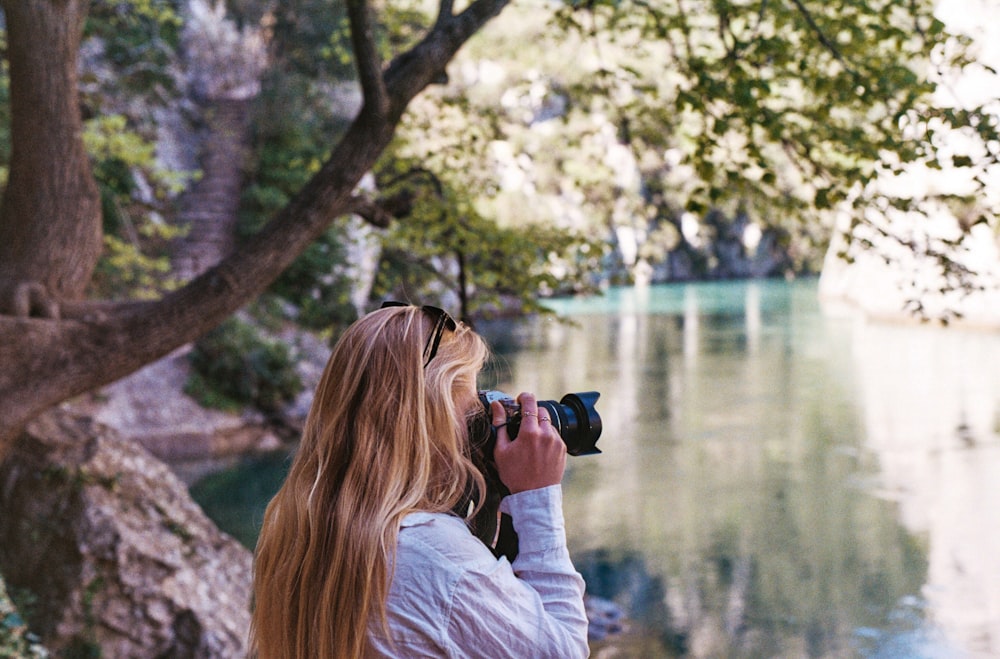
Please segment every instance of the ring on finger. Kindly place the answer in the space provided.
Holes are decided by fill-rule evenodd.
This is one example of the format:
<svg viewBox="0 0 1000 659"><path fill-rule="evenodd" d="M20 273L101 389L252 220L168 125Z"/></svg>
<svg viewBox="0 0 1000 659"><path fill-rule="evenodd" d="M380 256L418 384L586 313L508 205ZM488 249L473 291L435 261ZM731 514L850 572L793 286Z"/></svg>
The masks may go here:
<svg viewBox="0 0 1000 659"><path fill-rule="evenodd" d="M526 411L522 413L524 417L525 416L531 416L538 417L538 414L534 412Z"/></svg>
<svg viewBox="0 0 1000 659"><path fill-rule="evenodd" d="M546 423L551 421L549 417L539 417L538 422L541 423Z"/></svg>

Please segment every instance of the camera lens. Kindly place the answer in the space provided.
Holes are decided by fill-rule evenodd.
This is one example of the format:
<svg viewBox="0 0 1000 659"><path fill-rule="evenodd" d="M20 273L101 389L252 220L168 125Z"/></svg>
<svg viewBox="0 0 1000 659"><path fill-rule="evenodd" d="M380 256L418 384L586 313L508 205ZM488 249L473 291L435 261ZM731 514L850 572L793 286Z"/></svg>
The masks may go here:
<svg viewBox="0 0 1000 659"><path fill-rule="evenodd" d="M567 393L558 403L550 400L539 401L539 406L549 411L554 425L558 422L557 429L567 448L567 452L574 456L596 454L602 452L595 446L602 432L602 421L594 406L600 394L596 392Z"/></svg>
<svg viewBox="0 0 1000 659"><path fill-rule="evenodd" d="M602 421L595 407L599 392L567 393L558 403L554 400L538 400L539 408L547 410L552 424L556 429L567 448L567 452L574 456L596 454L602 452L595 446L602 432ZM479 398L488 412L492 401L498 401L504 405L507 415L507 425L508 433L511 438L516 437L521 421L520 405L509 395L498 391L479 391Z"/></svg>

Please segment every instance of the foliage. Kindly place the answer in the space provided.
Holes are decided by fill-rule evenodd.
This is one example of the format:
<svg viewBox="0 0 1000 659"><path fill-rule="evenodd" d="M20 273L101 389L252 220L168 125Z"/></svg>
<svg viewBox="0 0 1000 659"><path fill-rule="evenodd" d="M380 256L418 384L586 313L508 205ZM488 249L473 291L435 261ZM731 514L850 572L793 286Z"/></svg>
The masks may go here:
<svg viewBox="0 0 1000 659"><path fill-rule="evenodd" d="M166 221L172 211L172 201L191 177L190 173L168 170L156 156L155 143L158 137L157 117L178 99L179 53L182 2L178 0L98 0L90 6L85 25L80 78L82 106L85 118L84 142L92 161L101 199L106 247L96 270L91 292L98 297L152 299L178 284L170 276L168 244L181 233Z"/></svg>
<svg viewBox="0 0 1000 659"><path fill-rule="evenodd" d="M354 90L347 82L354 74L345 4L331 0L302 0L277 4L245 0L233 4L237 20L259 22L266 12L271 26L272 63L256 105L253 143L254 155L242 197L238 233L242 239L251 236L284 207L318 169L328 153L330 141L343 132L353 111ZM306 328L323 329L353 321L357 315L348 299L353 283L340 272L344 258L344 228L335 224L325 231L269 288L269 293L296 306L295 320Z"/></svg>
<svg viewBox="0 0 1000 659"><path fill-rule="evenodd" d="M345 235L343 224L339 223L332 226L304 252L275 282L269 291L296 305L295 321L302 326L316 330L323 330L348 324L356 319L357 313L349 300L354 283L343 271L344 249L342 245Z"/></svg>
<svg viewBox="0 0 1000 659"><path fill-rule="evenodd" d="M902 142L897 123L916 101L933 91L930 84L909 67L923 64L942 33L942 25L931 17L931 3L918 3L920 16L905 15L887 2L807 3L722 2L569 3L556 12L555 23L596 47L607 44L590 77L574 85L574 94L603 100L627 134L622 137L646 155L653 150L673 151L673 161L657 164L685 168L695 176L686 192L685 209L698 213L724 202L749 198L775 203L778 210L797 213L827 209L847 199L852 186L872 180L882 151L904 152L910 147ZM904 21L928 21L925 28Z"/></svg>
<svg viewBox="0 0 1000 659"><path fill-rule="evenodd" d="M379 296L388 294L406 299L424 299L450 292L462 302L462 316L468 318L505 313L546 311L537 298L541 295L589 291L587 276L597 269L602 252L600 243L577 232L548 224L530 223L505 227L478 211L467 183L470 170L459 167L433 173L413 160L391 154L382 161L378 177L380 189L385 196L406 195L411 205L406 218L392 226L386 238L374 293Z"/></svg>
<svg viewBox="0 0 1000 659"><path fill-rule="evenodd" d="M288 75L302 76L311 80L349 80L355 75L349 22L345 3L339 0L294 0L277 3L264 0L231 0L228 5L238 23L267 24L271 41L274 66ZM419 29L426 17L421 0L396 0L381 7L377 17L376 44L382 58L387 60L400 49L411 46L420 35Z"/></svg>
<svg viewBox="0 0 1000 659"><path fill-rule="evenodd" d="M85 123L84 143L94 163L94 174L100 188L104 229L105 252L98 265L93 284L96 291L107 297L152 298L176 284L170 277L170 264L166 249L170 240L180 235L181 230L167 224L159 212L164 196L179 189L180 181L174 173L163 170L156 160L153 145L128 126L128 119L119 113L96 117Z"/></svg>
<svg viewBox="0 0 1000 659"><path fill-rule="evenodd" d="M158 96L164 100L176 91L173 73L176 66L176 53L180 38L182 0L95 0L89 9L84 33L91 51L100 51L100 68L91 67L84 71L82 78L84 86L84 102L96 110L103 104L96 97L114 96L125 90L141 96ZM115 73L112 78L102 68L106 66ZM89 63L97 64L97 57Z"/></svg>
<svg viewBox="0 0 1000 659"><path fill-rule="evenodd" d="M334 116L323 116L322 93L305 80L274 75L268 79L255 111L253 168L248 172L241 209L240 233L245 236L253 234L265 224L273 214L280 210L319 168L327 148L321 138L330 132L336 132L337 125Z"/></svg>
<svg viewBox="0 0 1000 659"><path fill-rule="evenodd" d="M649 176L662 176L674 183L674 194L686 210L703 216L710 208L746 206L768 218L786 218L801 226L831 226L834 211L846 209L861 223L868 208L920 209L933 200L921 190L902 195L888 192L878 179L919 165L934 168L953 165L973 172L998 163L997 118L982 107L965 112L941 108L932 96L939 74L972 65L965 51L967 39L947 33L933 13L936 3L926 0L915 2L855 0L839 3L706 0L698 2L606 2L566 3L555 13L555 24L599 50L591 78L573 85L574 95L604 103ZM934 135L955 130L976 131L983 150L949 155ZM996 223L992 209L981 218Z"/></svg>
<svg viewBox="0 0 1000 659"><path fill-rule="evenodd" d="M301 76L275 76L270 78L258 103L255 137L255 162L242 196L239 232L242 237L252 235L280 210L320 167L329 135L343 131L344 121L330 111L326 94L322 88ZM354 320L356 315L348 299L352 283L338 273L343 258L344 228L335 224L307 249L271 286L270 292L287 300L299 308L296 320L306 327L320 329Z"/></svg>
<svg viewBox="0 0 1000 659"><path fill-rule="evenodd" d="M623 1L559 3L545 27L536 6L512 6L458 59L447 88L429 91L413 105L405 130L430 143L423 155L442 164L435 171L464 169L481 211L506 223L528 214L609 237L622 227L643 238L692 216L708 228L710 214L746 215L766 233L773 229L786 240L793 259L807 269L817 269L838 214L847 212L862 224L869 209L928 210L935 200L920 189L893 195L881 181L914 166L963 168L982 190L985 169L997 160L996 118L983 106L966 111L942 108L933 94L942 75L971 66L965 38L948 33L933 14L934 2L854 1L833 4L812 0L775 3L764 0ZM945 148L945 135L956 128L971 135L972 149L953 155ZM955 276L963 271L939 249L926 255ZM996 225L995 208L980 208L976 219ZM465 124L464 134L449 127Z"/></svg>
<svg viewBox="0 0 1000 659"><path fill-rule="evenodd" d="M254 142L255 158L241 202L240 236L247 237L256 232L304 186L328 153L331 137L342 133L354 111L355 89L349 82L354 73L346 11L343 3L326 0L304 0L276 5L247 0L234 5L238 19L258 22L266 11L271 28L273 63L257 105ZM333 224L271 285L269 292L290 302L297 308L296 321L311 329L335 328L355 320L357 313L349 298L355 283L345 271L345 242L350 239L343 224ZM414 41L424 14L415 2L406 1L386 6L377 36L382 57L389 58L393 51Z"/></svg>
<svg viewBox="0 0 1000 659"><path fill-rule="evenodd" d="M14 603L8 595L5 583L0 578L0 658L25 659L32 657L48 657L49 653L40 645L39 639L30 632L25 622ZM25 591L24 595L29 595Z"/></svg>
<svg viewBox="0 0 1000 659"><path fill-rule="evenodd" d="M640 236L639 257L652 260L686 246L679 228L682 215L696 216L705 227L713 210L779 229L808 269L810 253L823 249L836 212L850 207L855 227L868 221L863 211L870 208L920 209L919 198L889 194L874 183L880 175L902 172L915 163L977 172L1000 157L997 118L983 106L961 111L931 102L939 71L970 65L965 40L946 32L928 0L851 0L834 4L811 0L776 3L759 0L601 0L511 7L455 61L448 84L429 90L412 105L401 131L397 157L438 179L439 191L420 193L422 207L390 236L380 287L400 287L400 277L459 290L454 263L465 262L474 276L496 261L520 264L513 272L468 282L467 291L509 295L505 287L525 287L516 295L587 288L590 269L602 266L603 252L571 253L585 236L610 243L623 226ZM152 297L171 287L165 256L171 200L183 184L181 173L159 169L152 151L159 111L180 99L183 0L95 0L88 9L81 72L81 103L105 213L106 253L98 269L94 292L107 297ZM355 108L342 106L354 69L345 5L334 0L231 0L227 7L239 23L265 26L270 40L270 68L255 120L254 154L243 199L243 232L250 235L285 206L316 170ZM303 324L318 328L350 319L341 229L330 229L271 289L298 307ZM379 5L374 26L375 44L384 61L415 43L433 18L418 0ZM967 210L968 223L996 223L993 208L973 204L974 193L944 199ZM982 151L950 152L943 147L944 133L956 127L966 131ZM506 258L490 260L464 243L469 235L486 236ZM961 235L935 249L907 244L961 275L944 251L961 240ZM529 232L552 241L526 250L519 241ZM5 111L6 77L0 74L0 113ZM528 267L520 259L528 253L538 258ZM433 222L444 222L449 231L431 230ZM8 142L0 133L0 160ZM428 237L446 240L435 248Z"/></svg>
<svg viewBox="0 0 1000 659"><path fill-rule="evenodd" d="M295 0L277 3L254 0L236 0L228 4L238 23L258 24L265 21L269 26L273 62L275 67L290 75L301 75L313 80L327 78L349 78L354 74L350 48L350 35L345 3L334 0Z"/></svg>
<svg viewBox="0 0 1000 659"><path fill-rule="evenodd" d="M389 232L375 292L404 289L393 294L416 299L449 290L463 302L463 315L473 317L500 313L546 311L537 301L540 296L593 291L605 252L605 231L594 231L591 224L575 222L537 188L505 196L506 163L499 156L521 147L530 154L527 133L511 131L502 109L496 109L493 92L457 82L431 90L413 103L399 130L399 137L379 165L376 179L384 197L408 195L411 205L409 214Z"/></svg>
<svg viewBox="0 0 1000 659"><path fill-rule="evenodd" d="M857 227L868 207L916 208L920 200L888 195L873 184L881 173L898 172L916 161L940 168L942 159L969 170L997 160L997 152L940 154L940 136L952 125L975 131L979 144L997 144L997 122L985 109L955 110L930 104L937 70L968 65L963 40L945 32L929 0L828 3L806 0L775 4L762 0L567 2L554 7L546 26L536 5L507 8L497 32L482 34L450 73L450 82L416 100L400 131L399 158L439 179L445 193L421 197L423 207L391 234L379 285L384 289L434 280L457 291L453 262L464 252L462 231L490 231L486 217L496 221L494 244L520 250L515 234L559 229L554 264L547 249L528 250L540 260L516 273L569 273L563 284L508 276L492 279L543 290L580 290L603 254L568 255L575 232L611 242L622 226L640 237L639 258L656 261L675 249L690 249L679 230L682 215L695 215L710 232L709 211L750 215L756 223L779 230L804 269L815 269L838 210L852 206ZM171 237L159 217L180 182L152 169L150 119L113 111L138 98L143 107L174 100L183 4L180 0L100 0L90 9L83 83L89 133L120 140L125 150L94 155L109 234L95 289L102 295L151 297L169 286L164 248ZM238 22L268 26L272 61L256 116L254 156L243 197L241 232L250 235L284 206L318 168L351 111L338 107L354 74L345 6L333 0L298 0L286 3L234 0L228 6ZM270 290L298 306L302 323L314 328L349 321L355 313L346 296L352 283L342 276L342 229L332 228L302 256ZM374 31L384 60L416 42L429 18L422 3L408 1L383 7ZM499 58L506 62L499 82L491 83L483 68ZM419 234L455 237L437 248ZM975 221L994 222L991 209L976 209ZM478 294L495 288L488 280L469 285ZM428 231L435 220L460 231ZM485 269L484 255L476 255L472 274ZM948 257L933 253L944 268Z"/></svg>
<svg viewBox="0 0 1000 659"><path fill-rule="evenodd" d="M637 250L628 246L586 260L593 268L592 276L616 283L628 283L633 275L621 266L628 248L645 261L663 262L674 249L693 249L682 242L679 227L683 205L674 187L663 182L627 141L608 97L579 92L591 73L589 58L577 58L582 46L565 35L555 36L527 8L519 14L512 6L512 15L493 38L485 34L471 49L446 88L430 90L414 103L400 131L407 143L403 152L438 174L445 172L456 188L466 190L479 214L494 218L502 227L547 226L589 236L614 247L622 235L635 238ZM525 60L523 43L534 43L530 62ZM497 65L496 60L524 62L522 66Z"/></svg>
<svg viewBox="0 0 1000 659"><path fill-rule="evenodd" d="M276 412L302 390L302 385L293 364L293 357L287 345L277 340L263 337L253 325L234 317L227 320L196 343L188 357L194 370L185 390L206 406L236 411L248 404L266 412Z"/></svg>
<svg viewBox="0 0 1000 659"><path fill-rule="evenodd" d="M440 205L465 206L466 224L492 217L502 228L557 227L611 241L622 228L638 238L638 258L653 262L678 249L704 261L679 230L683 215L698 219L706 236L714 231L712 218L747 216L767 234L778 235L799 270L817 271L837 214L849 208L856 229L871 208L917 209L920 198L888 195L878 179L921 162L932 168L948 164L976 171L996 161L996 154L939 154L941 136L951 126L975 131L980 145L996 144L996 119L982 108L965 111L936 107L931 98L939 72L969 66L965 39L946 33L929 0L829 3L807 0L776 4L761 0L628 1L622 2L571 2L556 6L549 25L540 20L538 6L509 7L495 32L482 35L452 69L448 86L429 90L413 104L401 128L400 155L441 180L450 191L439 198ZM419 234L426 233L433 214L456 228L455 210L437 209L406 219L420 230L397 229L386 249L380 285L385 290L406 281L412 289L432 281L456 291L454 245L441 245L437 253ZM403 8L383 19L379 34L384 50L412 40L420 13ZM924 250L934 263L961 282L970 278L946 253L948 245ZM347 47L342 40L338 50L312 48L293 57L300 71ZM318 5L303 1L287 11L288 25L300 28ZM504 60L499 81L490 82L489 67ZM310 299L323 299L322 286L310 285ZM997 224L989 208L976 219ZM864 249L874 246L850 231ZM907 241L881 228L886 237ZM327 262L315 253L313 265ZM968 198L948 202L970 205Z"/></svg>

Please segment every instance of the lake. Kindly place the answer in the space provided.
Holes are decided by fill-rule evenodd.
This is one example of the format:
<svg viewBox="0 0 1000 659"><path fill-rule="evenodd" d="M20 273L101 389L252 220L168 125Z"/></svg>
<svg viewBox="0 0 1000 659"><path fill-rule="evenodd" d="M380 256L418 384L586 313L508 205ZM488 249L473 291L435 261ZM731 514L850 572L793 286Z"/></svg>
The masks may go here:
<svg viewBox="0 0 1000 659"><path fill-rule="evenodd" d="M628 629L603 656L668 657L982 657L1000 655L1000 374L1000 333L908 324L880 324L822 313L813 280L709 283L613 289L600 297L551 301L551 306L570 323L544 318L480 328L497 350L497 362L484 376L482 386L558 399L566 392L597 390L604 428L598 456L571 457L564 482L568 540L572 555L592 594L616 602L628 615ZM251 545L265 501L279 484L287 461L281 457L254 461L196 484L191 491L220 525Z"/></svg>

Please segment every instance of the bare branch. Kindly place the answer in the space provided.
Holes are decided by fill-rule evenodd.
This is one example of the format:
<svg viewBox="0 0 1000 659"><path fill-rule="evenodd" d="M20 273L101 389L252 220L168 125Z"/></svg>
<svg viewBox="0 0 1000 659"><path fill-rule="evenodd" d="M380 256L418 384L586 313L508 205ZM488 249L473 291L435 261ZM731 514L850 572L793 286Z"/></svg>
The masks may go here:
<svg viewBox="0 0 1000 659"><path fill-rule="evenodd" d="M395 58L387 68L384 77L393 104L392 115L400 114L410 100L428 85L443 78L446 66L465 42L507 6L511 0L475 0L460 14L451 16L442 11L432 30L411 50ZM443 0L442 8L449 4L448 0Z"/></svg>
<svg viewBox="0 0 1000 659"><path fill-rule="evenodd" d="M791 0L802 15L809 27L816 35L819 41L834 57L838 61L844 66L846 70L854 73L853 69L841 54L839 50L829 39L815 21L814 17L802 3L801 0Z"/></svg>
<svg viewBox="0 0 1000 659"><path fill-rule="evenodd" d="M437 19L435 25L441 25L453 17L453 12L454 4L453 0L441 0Z"/></svg>
<svg viewBox="0 0 1000 659"><path fill-rule="evenodd" d="M364 0L348 0L347 7L351 30L352 43L356 64L364 98L363 113L368 112L374 113L378 116L384 116L389 110L389 101L381 70L382 64L375 44L371 14L367 4Z"/></svg>
<svg viewBox="0 0 1000 659"><path fill-rule="evenodd" d="M349 212L359 216L372 225L379 228L387 228L396 215L382 204L369 198L362 196L355 196L351 201Z"/></svg>

